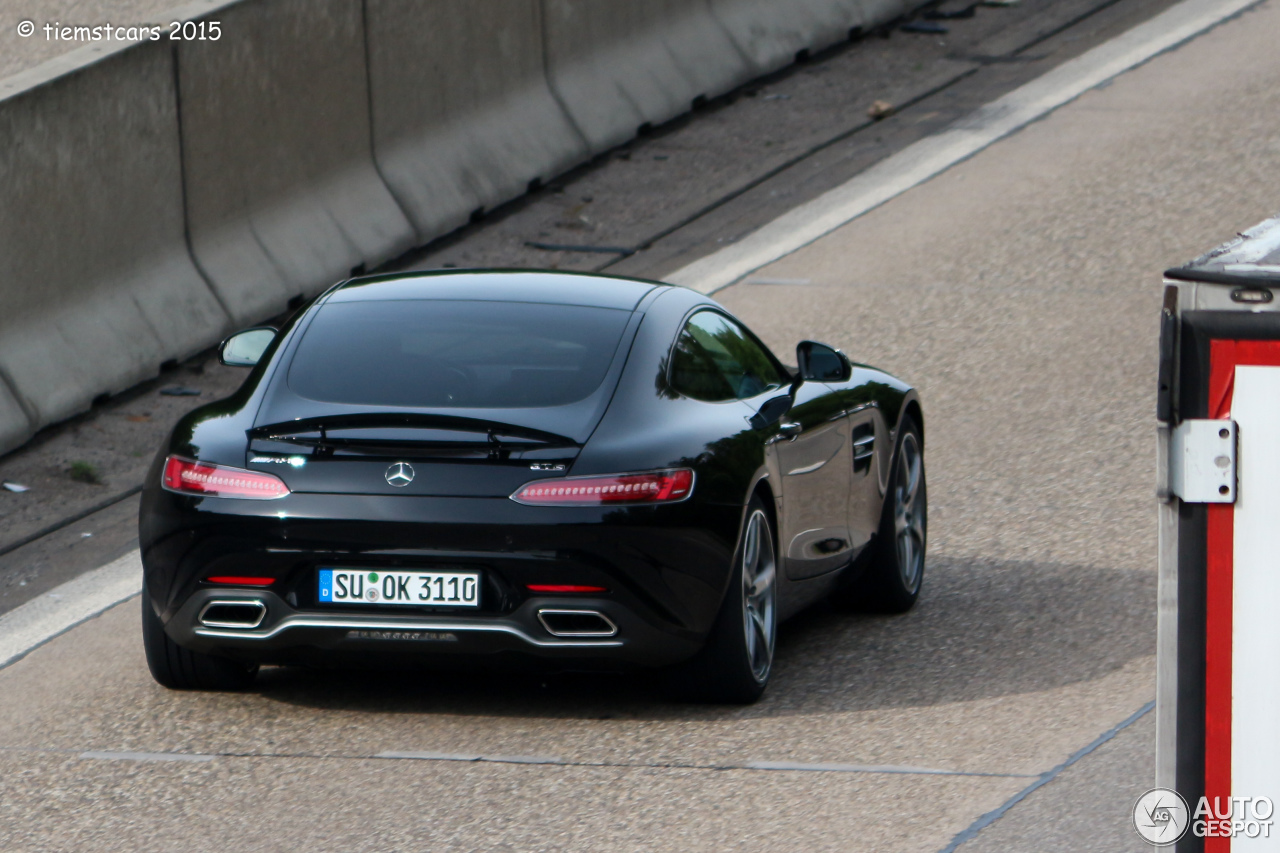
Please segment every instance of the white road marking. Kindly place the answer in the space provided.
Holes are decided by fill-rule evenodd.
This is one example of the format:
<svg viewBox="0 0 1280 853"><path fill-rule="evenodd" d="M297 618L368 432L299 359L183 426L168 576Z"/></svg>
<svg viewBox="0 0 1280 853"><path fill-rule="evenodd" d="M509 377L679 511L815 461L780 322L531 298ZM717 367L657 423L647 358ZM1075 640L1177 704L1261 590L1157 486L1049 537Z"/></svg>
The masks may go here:
<svg viewBox="0 0 1280 853"><path fill-rule="evenodd" d="M23 604L0 617L0 668L7 666L41 645L100 613L140 592L142 572L139 551L135 550L115 561L78 577L37 598Z"/></svg>
<svg viewBox="0 0 1280 853"><path fill-rule="evenodd" d="M770 222L744 238L667 276L664 280L710 294L799 249L929 179L1108 80L1201 33L1255 3L1259 0L1185 0L1162 13L986 105L939 134L922 140L889 157L836 188Z"/></svg>

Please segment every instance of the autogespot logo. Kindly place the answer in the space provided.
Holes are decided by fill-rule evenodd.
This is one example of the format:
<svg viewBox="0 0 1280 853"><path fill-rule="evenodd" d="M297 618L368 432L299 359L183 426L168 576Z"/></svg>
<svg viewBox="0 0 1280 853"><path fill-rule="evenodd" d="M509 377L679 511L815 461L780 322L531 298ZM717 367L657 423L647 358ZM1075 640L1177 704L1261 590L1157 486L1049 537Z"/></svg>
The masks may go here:
<svg viewBox="0 0 1280 853"><path fill-rule="evenodd" d="M1163 846L1175 843L1186 833L1190 820L1189 810L1186 801L1175 791L1164 788L1155 788L1148 791L1138 798L1133 810L1133 823L1140 836L1149 843L1158 846Z"/></svg>
<svg viewBox="0 0 1280 853"><path fill-rule="evenodd" d="M1172 845L1189 831L1197 838L1270 838L1274 815L1274 802L1268 797L1231 796L1210 798L1201 797L1194 811L1190 811L1186 802L1177 792L1166 788L1155 788L1142 795L1134 805L1133 820L1135 828L1144 840L1156 846Z"/></svg>
<svg viewBox="0 0 1280 853"><path fill-rule="evenodd" d="M413 481L415 474L414 469L408 463L400 462L392 465L388 468L384 476L387 482L394 487L404 487L409 485Z"/></svg>

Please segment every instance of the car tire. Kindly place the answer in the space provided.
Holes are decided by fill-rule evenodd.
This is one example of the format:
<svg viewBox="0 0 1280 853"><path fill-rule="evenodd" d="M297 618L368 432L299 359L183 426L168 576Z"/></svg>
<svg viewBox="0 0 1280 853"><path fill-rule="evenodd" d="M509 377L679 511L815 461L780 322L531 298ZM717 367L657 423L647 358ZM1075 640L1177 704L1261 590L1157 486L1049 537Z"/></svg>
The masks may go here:
<svg viewBox="0 0 1280 853"><path fill-rule="evenodd" d="M861 609L883 613L905 613L915 605L922 585L927 541L927 490L923 446L919 428L910 416L904 416L900 428L879 528L863 573L855 578L846 591L848 601Z"/></svg>
<svg viewBox="0 0 1280 853"><path fill-rule="evenodd" d="M689 662L674 672L673 685L682 698L721 704L751 704L763 695L771 675L778 623L776 541L769 515L761 498L757 495L749 502L734 559L730 582L722 605L704 648Z"/></svg>
<svg viewBox="0 0 1280 853"><path fill-rule="evenodd" d="M233 691L245 690L253 685L259 666L185 649L173 642L164 631L163 624L151 605L150 598L144 587L142 598L142 631L144 648L149 669L155 681L167 688L184 690Z"/></svg>

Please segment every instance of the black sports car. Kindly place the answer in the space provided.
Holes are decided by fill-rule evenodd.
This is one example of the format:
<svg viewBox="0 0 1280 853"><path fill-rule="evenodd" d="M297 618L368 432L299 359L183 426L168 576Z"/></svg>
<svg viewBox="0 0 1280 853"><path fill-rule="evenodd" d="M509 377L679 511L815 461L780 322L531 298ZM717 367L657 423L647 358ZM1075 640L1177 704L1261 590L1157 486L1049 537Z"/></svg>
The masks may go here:
<svg viewBox="0 0 1280 853"><path fill-rule="evenodd" d="M892 612L910 609L921 587L926 536L923 416L914 389L823 344L801 342L793 370L715 301L685 288L629 279L550 272L476 271L365 277L332 287L277 330L257 327L230 337L219 350L222 363L253 368L238 393L194 411L179 422L147 475L140 516L144 640L151 673L173 688L233 689L251 684L260 663L472 663L482 658L543 659L558 668L668 667L707 700L744 702L756 700L769 680L778 621L824 596L843 596Z"/></svg>

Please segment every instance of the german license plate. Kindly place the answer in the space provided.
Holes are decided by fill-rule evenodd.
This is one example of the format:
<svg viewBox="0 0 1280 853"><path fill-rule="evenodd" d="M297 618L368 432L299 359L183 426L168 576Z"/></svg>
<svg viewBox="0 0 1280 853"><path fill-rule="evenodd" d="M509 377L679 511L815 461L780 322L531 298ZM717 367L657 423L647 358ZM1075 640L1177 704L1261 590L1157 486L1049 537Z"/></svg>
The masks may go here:
<svg viewBox="0 0 1280 853"><path fill-rule="evenodd" d="M350 604L479 607L480 574L465 572L399 571L378 571L331 568L320 568L319 573L318 598L321 603Z"/></svg>

